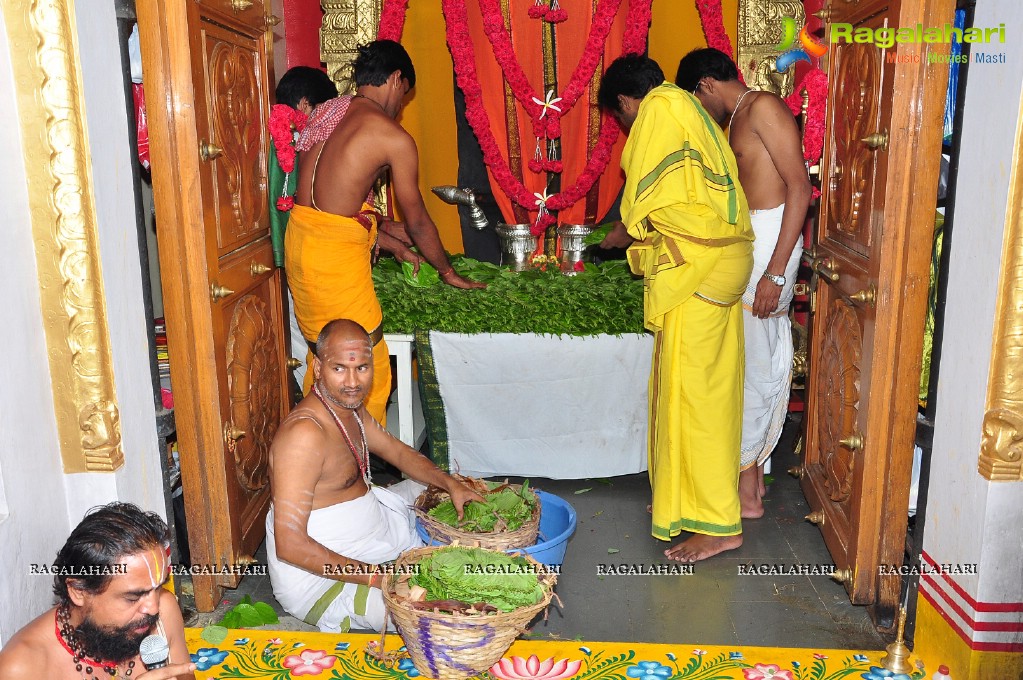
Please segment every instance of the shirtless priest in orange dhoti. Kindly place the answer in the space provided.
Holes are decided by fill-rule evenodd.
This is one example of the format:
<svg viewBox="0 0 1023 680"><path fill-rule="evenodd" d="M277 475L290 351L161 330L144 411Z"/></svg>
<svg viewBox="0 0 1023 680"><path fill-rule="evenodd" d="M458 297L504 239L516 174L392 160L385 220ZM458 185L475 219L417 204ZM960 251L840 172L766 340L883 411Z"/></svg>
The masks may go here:
<svg viewBox="0 0 1023 680"><path fill-rule="evenodd" d="M380 40L361 47L353 68L357 94L327 101L316 108L297 146L300 152L297 195L285 239L285 267L294 300L297 320L306 340L313 344L324 325L335 318L349 318L368 330L374 343L374 383L366 404L368 412L383 423L390 386L389 352L382 338L382 312L373 287L370 264L377 243L418 267L420 258L403 246L416 244L425 260L435 267L446 284L461 288L483 288L483 284L464 279L453 270L418 189L418 153L414 140L395 120L415 82L415 71L406 50L397 42ZM404 228L381 233L381 219L367 200L377 179L389 168L394 195L405 219ZM306 372L306 391L311 384L312 370Z"/></svg>

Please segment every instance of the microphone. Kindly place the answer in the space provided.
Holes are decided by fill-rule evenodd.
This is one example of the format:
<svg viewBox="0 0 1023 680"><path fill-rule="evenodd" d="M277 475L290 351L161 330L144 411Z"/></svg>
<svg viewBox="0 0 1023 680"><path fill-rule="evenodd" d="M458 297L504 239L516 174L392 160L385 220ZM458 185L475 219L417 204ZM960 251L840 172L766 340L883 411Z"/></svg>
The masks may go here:
<svg viewBox="0 0 1023 680"><path fill-rule="evenodd" d="M156 634L151 634L143 639L140 646L140 657L147 670L152 670L166 666L168 662L169 649L167 640L163 637Z"/></svg>

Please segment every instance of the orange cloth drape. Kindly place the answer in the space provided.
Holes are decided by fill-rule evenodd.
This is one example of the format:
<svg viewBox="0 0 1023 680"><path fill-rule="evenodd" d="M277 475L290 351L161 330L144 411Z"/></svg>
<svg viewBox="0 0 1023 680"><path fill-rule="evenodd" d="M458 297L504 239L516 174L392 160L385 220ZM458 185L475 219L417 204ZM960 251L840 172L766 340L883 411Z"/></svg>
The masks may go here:
<svg viewBox="0 0 1023 680"><path fill-rule="evenodd" d="M509 121L503 75L484 31L479 3L468 0L466 4L476 60L476 67L483 90L484 105L502 156L506 159L519 153L522 180L530 192L543 192L546 186L546 173L534 173L526 165L533 156L536 142L529 116L518 103L514 103L514 121ZM591 142L596 142L597 128L591 131L590 116L596 109L596 82L579 99L573 108L562 116L561 159L563 163L561 185L563 189L575 183L586 164ZM585 47L595 3L591 0L560 0L560 4L568 13L568 20L556 25L557 97L567 85ZM543 32L547 23L527 15L531 2L509 3L510 31L516 55L533 89L542 100L544 94ZM598 183L598 198L589 221L602 218L614 201L623 181L619 161L624 139L623 134L613 148L610 162ZM605 45L603 63L597 67L600 73L620 53L629 1L623 0ZM586 223L586 197L558 215L560 223ZM506 221L515 222L512 200L500 188L491 173L491 184L498 204ZM509 128L519 139L509 141ZM529 217L535 219L535 210Z"/></svg>
<svg viewBox="0 0 1023 680"><path fill-rule="evenodd" d="M452 61L447 49L440 0L412 0L409 4L402 39L416 66L418 81L414 96L402 113L400 121L417 142L420 155L420 187L430 213L436 222L445 247L452 252L461 252L462 244L456 207L444 203L428 190L432 186L456 183L458 165L456 131L454 118ZM673 79L679 58L689 50L706 45L694 0L654 0L649 39L650 56L660 63L669 80ZM476 61L483 83L502 83L499 94L503 97L502 77L479 21L478 1L467 0L467 9L474 22L472 32L477 48L485 48L484 58ZM600 184L601 203L606 210L622 182L617 149ZM515 26L533 23L530 51L538 62L542 58L539 23L525 15L532 2L512 2ZM502 155L508 156L503 99L497 105L486 108L496 135L502 135ZM567 82L583 44L572 46L562 40L558 48L572 53L560 59L559 82ZM563 119L566 166L562 181L574 182L580 166L568 164L570 137L574 134L570 116ZM734 43L737 33L738 0L723 0L725 26ZM567 0L561 3L569 13L569 20L558 26L559 35L568 30L580 10L590 16L589 2ZM526 114L516 105L527 149L519 149L525 163L532 156L534 140ZM612 31L615 47L605 50L604 68L619 54L623 25L616 24ZM502 212L510 219L510 202L493 182L495 195L502 200ZM534 88L543 88L542 72L538 69L527 70ZM523 32L513 27L513 39L519 51ZM620 15L627 10L629 0L623 0ZM571 223L567 210L561 217L561 221ZM575 107L584 107L584 96ZM313 2L318 0L291 0Z"/></svg>

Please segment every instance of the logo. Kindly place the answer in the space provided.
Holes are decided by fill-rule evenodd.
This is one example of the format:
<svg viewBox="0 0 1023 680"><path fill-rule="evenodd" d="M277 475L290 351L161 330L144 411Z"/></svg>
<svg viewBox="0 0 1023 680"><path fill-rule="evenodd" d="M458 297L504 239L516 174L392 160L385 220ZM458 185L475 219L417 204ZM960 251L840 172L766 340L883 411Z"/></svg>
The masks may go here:
<svg viewBox="0 0 1023 680"><path fill-rule="evenodd" d="M783 27L783 38L774 48L782 53L776 58L776 68L778 72L785 73L794 64L800 61L811 63L811 57L820 58L828 51L828 47L820 43L809 35L806 24L798 32L799 47L793 49L797 38L796 22L793 17L782 17Z"/></svg>

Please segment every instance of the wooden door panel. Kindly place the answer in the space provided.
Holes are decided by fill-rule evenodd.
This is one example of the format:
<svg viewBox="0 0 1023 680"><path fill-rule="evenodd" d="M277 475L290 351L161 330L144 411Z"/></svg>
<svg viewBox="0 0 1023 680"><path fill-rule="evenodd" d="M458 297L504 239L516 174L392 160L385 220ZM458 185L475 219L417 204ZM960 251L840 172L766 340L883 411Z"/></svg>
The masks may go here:
<svg viewBox="0 0 1023 680"><path fill-rule="evenodd" d="M862 441L868 428L871 403L869 385L873 356L873 305L857 303L852 296L865 294L878 280L886 190L887 147L867 145L868 136L884 129L891 116L892 78L885 71L884 51L872 44L833 43L829 56L830 79L828 133L819 225L813 251L817 273L814 330L811 346L814 358L810 382L807 451L803 487L812 507L822 513L821 530L838 568L852 569L846 585L854 604L872 604L876 594L875 567L853 568L870 563L880 529L877 509L863 498L872 498L877 472ZM887 26L888 16L882 13L854 24L854 28Z"/></svg>
<svg viewBox="0 0 1023 680"><path fill-rule="evenodd" d="M214 341L218 348L217 365L224 444L223 469L224 491L234 560L249 561L264 537L264 521L269 503L268 451L274 434L287 408L283 324L279 294L281 274L272 266L272 248L268 235L259 239L218 260L217 284L224 295L214 305ZM228 587L235 587L240 579L237 575L225 575L217 582Z"/></svg>
<svg viewBox="0 0 1023 680"><path fill-rule="evenodd" d="M255 281L253 285L224 301L220 310L220 325L225 331L224 375L226 398L222 405L227 454L224 458L229 513L235 521L232 528L232 540L243 559L251 557L264 537L264 521L269 501L268 451L274 435L286 408L286 394L282 385L285 359L279 301L275 293L280 287L279 274L251 276L249 260L263 259L243 257L233 269ZM272 257L269 244L265 244L263 257ZM238 276L229 271L226 278L232 279Z"/></svg>
<svg viewBox="0 0 1023 680"><path fill-rule="evenodd" d="M216 255L222 256L266 233L268 228L267 179L266 175L268 140L267 126L268 102L259 97L269 91L261 57L265 49L263 31L249 34L221 26L207 17L202 20L198 38L204 58L196 77L201 80L206 113L200 124L200 138L219 148L219 153L207 151L207 157L218 154L206 162L209 172L203 172L203 193L211 198L206 206L216 231Z"/></svg>
<svg viewBox="0 0 1023 680"><path fill-rule="evenodd" d="M829 89L820 209L813 247L807 254L815 272L806 409L804 416L805 457L800 483L852 602L872 605L876 624L889 627L899 598L899 577L879 576L878 566L902 564L907 509L928 264L940 155L941 125L947 71L927 62L926 52L940 52L946 45L901 45L897 48L922 53L919 62L889 63L889 51L866 43L828 42ZM894 0L855 2L830 0L830 22L850 22L854 29L941 24L952 19L954 0Z"/></svg>
<svg viewBox="0 0 1023 680"><path fill-rule="evenodd" d="M262 2L230 1L165 0L139 3L137 8L147 82L155 204L162 271L177 273L162 280L168 330L185 503L191 553L195 565L236 565L250 557L264 537L263 522L269 501L267 454L271 439L288 406L279 270L274 269L267 225L266 124L272 76ZM202 612L214 609L222 586L237 586L238 575L214 574L193 577L196 605Z"/></svg>
<svg viewBox="0 0 1023 680"><path fill-rule="evenodd" d="M827 211L829 219L821 223L821 239L845 247L854 254L868 259L874 238L874 228L880 221L873 219L872 210L883 209L883 205L874 205L875 187L884 185L875 180L879 155L862 140L879 131L882 111L883 51L870 44L850 44L833 48L831 58L834 62L833 99L836 105L830 108L830 126L833 137L829 158L831 171L827 188Z"/></svg>

